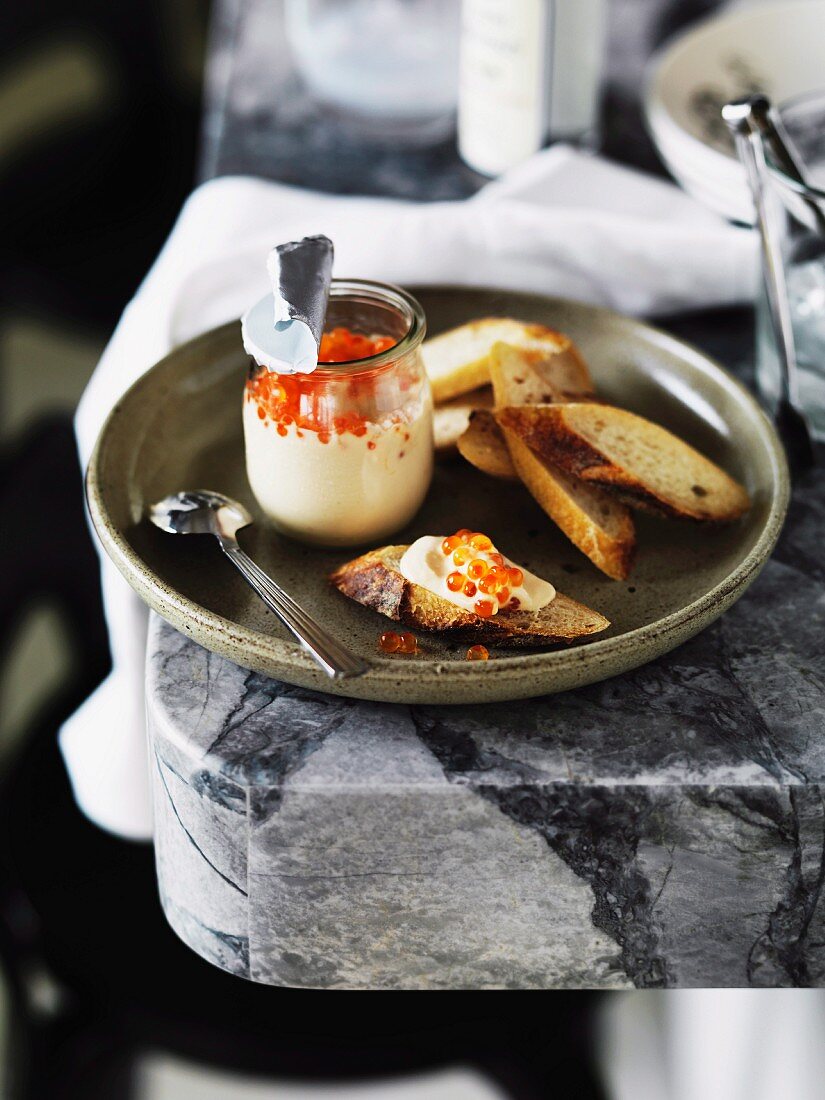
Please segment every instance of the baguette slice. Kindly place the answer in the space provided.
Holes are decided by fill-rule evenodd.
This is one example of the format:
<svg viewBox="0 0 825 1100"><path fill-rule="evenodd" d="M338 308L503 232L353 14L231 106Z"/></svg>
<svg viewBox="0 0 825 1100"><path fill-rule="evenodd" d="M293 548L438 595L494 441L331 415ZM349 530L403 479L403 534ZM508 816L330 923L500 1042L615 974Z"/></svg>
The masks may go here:
<svg viewBox="0 0 825 1100"><path fill-rule="evenodd" d="M434 440L436 453L443 454L456 450L458 440L468 427L473 412L478 409L491 409L493 401L492 390L487 386L460 396L434 408Z"/></svg>
<svg viewBox="0 0 825 1100"><path fill-rule="evenodd" d="M461 326L425 341L422 350L425 365L432 387L434 403L439 404L490 383L490 355L497 342L539 350L545 359L550 358L557 360L556 370L561 388L580 394L591 393L593 389L588 368L569 338L543 325L529 324L508 318L484 318Z"/></svg>
<svg viewBox="0 0 825 1100"><path fill-rule="evenodd" d="M421 630L444 632L457 639L509 647L537 647L572 641L578 638L605 630L611 624L604 616L560 593L544 608L537 612L503 611L488 619L483 619L464 609L405 579L398 568L407 546L386 546L370 552L342 566L331 575L330 580L344 595L409 627Z"/></svg>
<svg viewBox="0 0 825 1100"><path fill-rule="evenodd" d="M519 477L511 457L503 434L493 413L488 410L480 409L474 411L470 416L468 426L457 442L458 452L469 462L485 473L496 478L518 481Z"/></svg>
<svg viewBox="0 0 825 1100"><path fill-rule="evenodd" d="M629 510L605 492L573 477L536 454L514 431L504 428L504 435L516 471L539 505L578 549L582 551L598 569L614 580L623 580L628 577L634 560L636 545L635 530Z"/></svg>
<svg viewBox="0 0 825 1100"><path fill-rule="evenodd" d="M546 350L517 347L498 341L490 352L490 367L495 405L537 404L558 401L589 399L593 394L593 384L586 367L575 352L582 369L572 373L568 370L566 357L562 355L548 355ZM456 443L460 454L478 468L494 477L518 480L518 475L511 459L504 436L493 414L473 411L466 430ZM574 385L579 388L574 395L567 387ZM453 406L451 402L442 407L447 409ZM435 410L437 425L439 410ZM488 389L476 393L490 393Z"/></svg>
<svg viewBox="0 0 825 1100"><path fill-rule="evenodd" d="M594 396L595 388L587 367L571 343L566 352L549 354L546 348L514 345L505 341L498 341L491 350L489 367L496 406L543 404L570 401L580 401Z"/></svg>
<svg viewBox="0 0 825 1100"><path fill-rule="evenodd" d="M588 484L601 487L632 506L664 516L721 523L735 520L751 507L747 490L718 466L664 428L630 412L610 406L576 403L572 404L506 408L496 414L506 433L513 432L545 459Z"/></svg>
<svg viewBox="0 0 825 1100"><path fill-rule="evenodd" d="M505 426L503 436L515 469L527 488L542 508L567 536L600 570L613 579L622 580L628 577L635 556L636 538L632 518L627 507L597 487L572 477L557 465L534 453L513 430ZM496 407L541 403L548 399L566 401L554 395L553 377L547 374L548 364L538 358L535 351L515 348L500 343L493 349L491 372Z"/></svg>

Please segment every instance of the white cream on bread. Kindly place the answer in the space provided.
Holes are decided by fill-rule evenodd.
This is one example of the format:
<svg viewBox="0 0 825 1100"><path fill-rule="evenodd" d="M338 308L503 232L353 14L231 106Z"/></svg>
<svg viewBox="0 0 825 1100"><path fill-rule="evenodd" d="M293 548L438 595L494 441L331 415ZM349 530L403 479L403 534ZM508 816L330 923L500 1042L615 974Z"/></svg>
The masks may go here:
<svg viewBox="0 0 825 1100"><path fill-rule="evenodd" d="M500 610L539 611L555 598L556 591L553 585L524 569L499 553L492 544L487 548L470 547L472 554L465 562L456 561L453 549L446 553L447 539L443 536L426 535L418 539L408 547L401 559L399 569L405 579L466 610L479 614L479 600L492 604L482 608L485 618L497 614ZM481 582L483 578L472 577L471 564L481 561L489 573L498 566L512 572L506 586L495 591L485 592ZM450 586L449 578L461 573L465 583L457 590ZM459 551L468 544L466 540L454 549ZM520 583L513 583L512 576L521 577ZM503 592L506 597L503 601L499 598Z"/></svg>

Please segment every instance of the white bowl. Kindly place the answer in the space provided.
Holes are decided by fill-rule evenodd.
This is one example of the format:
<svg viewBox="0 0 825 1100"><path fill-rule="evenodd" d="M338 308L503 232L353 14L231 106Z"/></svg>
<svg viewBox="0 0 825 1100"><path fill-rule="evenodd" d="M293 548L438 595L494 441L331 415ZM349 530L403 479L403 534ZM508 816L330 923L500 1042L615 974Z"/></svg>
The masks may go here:
<svg viewBox="0 0 825 1100"><path fill-rule="evenodd" d="M765 93L778 105L802 95L825 88L825 2L821 0L787 0L744 8L701 22L676 36L654 55L649 65L645 99L646 119L654 141L665 164L684 189L730 220L752 223L753 209L743 172L736 158L720 114L723 103L757 90Z"/></svg>

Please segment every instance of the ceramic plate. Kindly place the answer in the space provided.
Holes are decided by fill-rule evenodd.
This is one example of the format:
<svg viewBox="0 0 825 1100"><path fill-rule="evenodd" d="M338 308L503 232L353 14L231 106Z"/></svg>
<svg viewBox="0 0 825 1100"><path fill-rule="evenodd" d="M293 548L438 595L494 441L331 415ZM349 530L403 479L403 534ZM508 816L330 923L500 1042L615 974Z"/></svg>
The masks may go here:
<svg viewBox="0 0 825 1100"><path fill-rule="evenodd" d="M822 62L822 43L825 38L825 4L819 0L786 0L780 3L759 4L708 19L675 36L651 59L645 102L646 119L659 152L670 171L688 192L726 217L743 222L753 221L753 208L746 182L721 116L723 103L755 91L763 91L779 106L816 91L825 91L825 73Z"/></svg>
<svg viewBox="0 0 825 1100"><path fill-rule="evenodd" d="M516 293L443 288L419 291L431 334L484 315L507 315L556 327L570 334L584 352L602 397L662 423L705 452L747 485L754 508L738 524L717 530L638 516L639 560L628 582L615 582L602 575L562 536L523 488L492 480L457 458L440 464L425 506L397 542L465 527L486 531L509 556L555 583L564 592L605 614L613 624L605 634L568 648L513 654L498 649L487 663L468 663L465 646L421 635L424 653L409 658L380 656L376 639L390 621L340 596L324 579L334 566L360 552L311 550L280 537L260 521L240 534L240 542L260 564L346 643L373 661L370 673L332 684L290 638L223 557L214 539L165 535L145 519L147 504L183 488L212 488L238 498L259 516L245 477L240 405L246 370L238 323L227 324L177 349L142 377L115 407L103 429L87 473L88 501L95 528L113 561L138 594L163 617L204 646L239 663L291 683L354 697L397 702L456 703L527 697L582 686L639 666L690 638L729 607L753 580L776 542L787 506L788 484L783 452L769 423L749 393L711 359L670 336L613 312L562 300Z"/></svg>

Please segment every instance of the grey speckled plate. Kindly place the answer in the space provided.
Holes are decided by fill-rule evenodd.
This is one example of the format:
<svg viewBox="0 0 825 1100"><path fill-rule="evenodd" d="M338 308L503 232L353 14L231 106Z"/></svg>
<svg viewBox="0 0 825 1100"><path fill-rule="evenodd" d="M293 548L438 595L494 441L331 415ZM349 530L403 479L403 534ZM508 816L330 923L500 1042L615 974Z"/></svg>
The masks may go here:
<svg viewBox="0 0 825 1100"><path fill-rule="evenodd" d="M568 648L511 655L500 649L485 664L465 661L466 647L423 636L425 652L415 657L381 657L376 650L377 637L389 621L334 592L324 579L332 567L357 552L310 550L279 537L260 522L241 533L241 542L254 558L350 646L373 659L373 669L361 678L332 684L298 648L225 560L214 540L172 537L154 528L143 518L147 504L181 488L212 488L239 498L259 516L246 480L242 450L241 398L246 366L237 323L226 325L174 351L139 380L117 405L104 426L87 474L88 501L94 525L110 557L138 594L172 624L218 654L291 683L360 698L397 702L460 703L528 697L591 683L639 666L690 638L727 609L753 581L776 542L788 504L788 478L782 450L770 424L748 392L708 357L670 336L612 312L557 299L505 292L443 288L419 291L431 334L484 315L507 315L550 325L571 334L586 356L602 396L667 426L713 458L746 484L753 498L753 510L738 524L717 530L638 516L639 562L627 583L605 578L562 536L523 489L490 480L459 459L440 464L427 502L398 543L464 526L488 532L509 556L557 584L562 591L604 613L613 624L606 633Z"/></svg>

